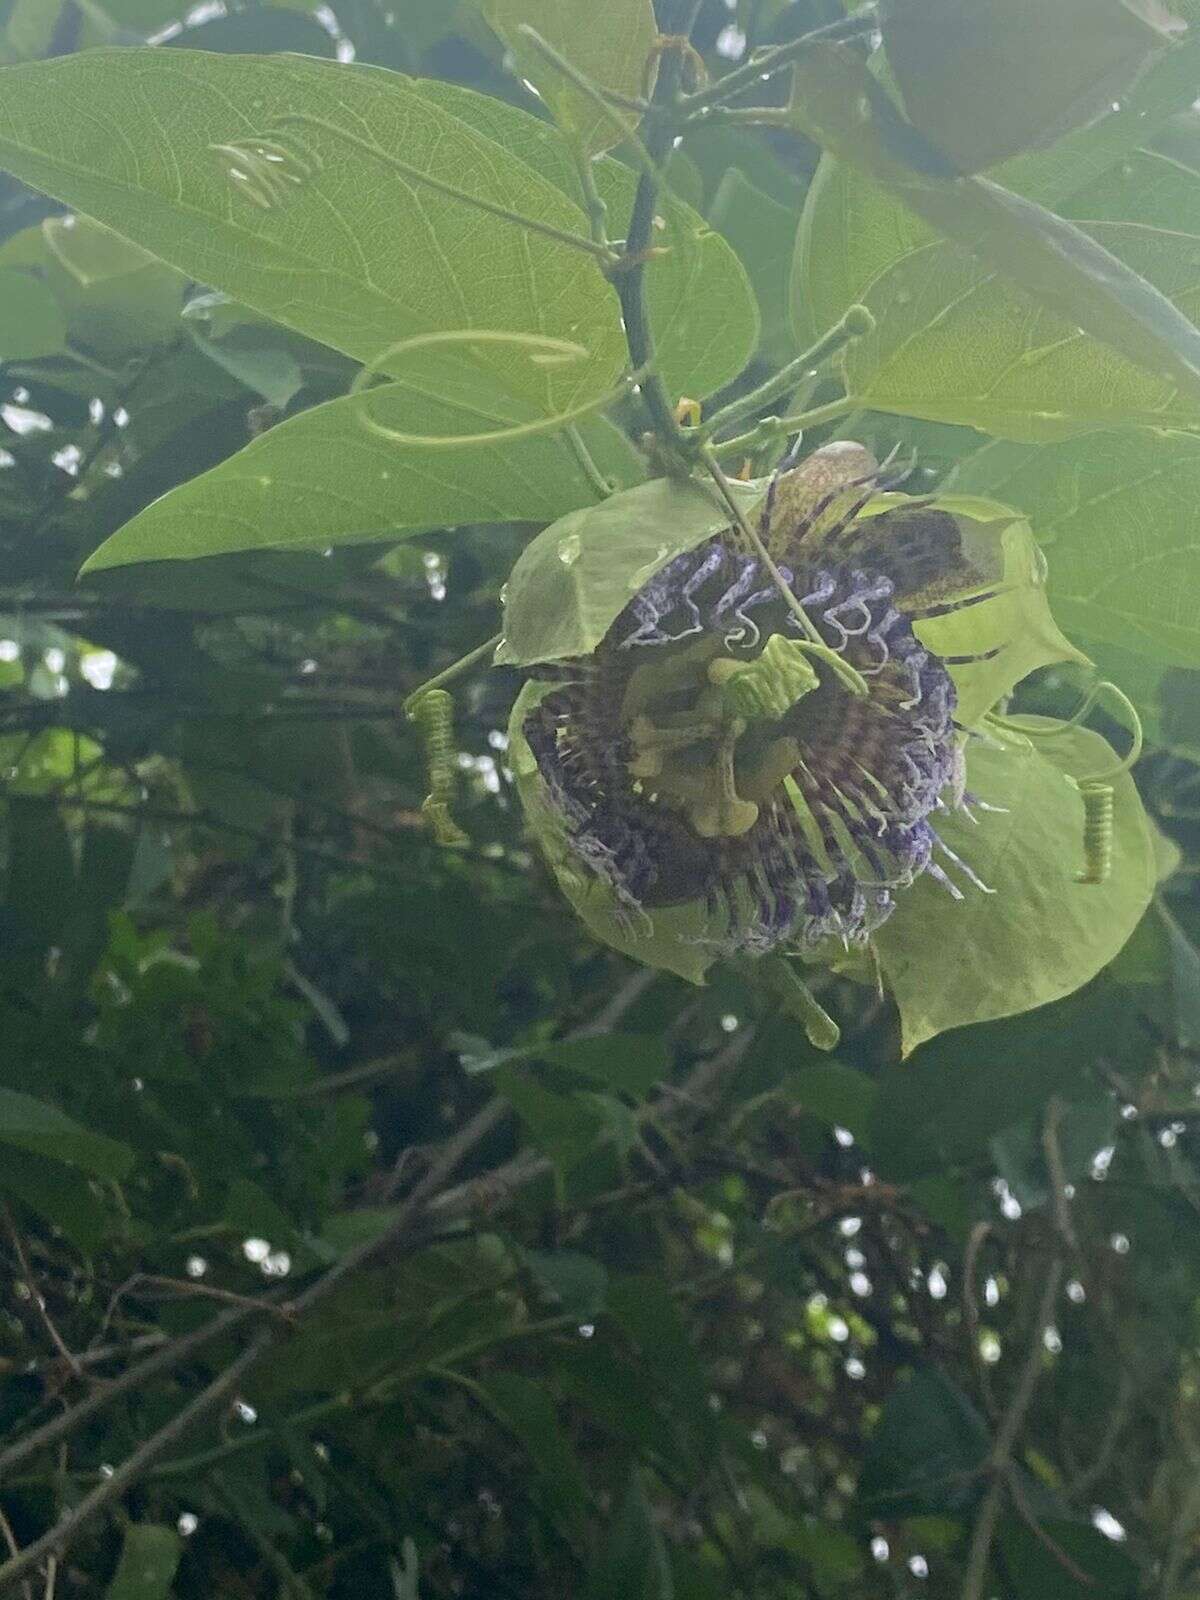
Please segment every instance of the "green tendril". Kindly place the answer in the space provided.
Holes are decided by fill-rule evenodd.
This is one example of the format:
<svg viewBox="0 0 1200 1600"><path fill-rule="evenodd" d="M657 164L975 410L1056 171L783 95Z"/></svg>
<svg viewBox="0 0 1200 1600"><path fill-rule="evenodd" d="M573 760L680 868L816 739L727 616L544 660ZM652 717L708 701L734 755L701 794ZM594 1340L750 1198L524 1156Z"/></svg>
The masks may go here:
<svg viewBox="0 0 1200 1600"><path fill-rule="evenodd" d="M991 715L987 724L1002 734L1013 735L1026 741L1056 737L1082 723L1101 699L1107 698L1124 713L1131 735L1131 747L1125 756L1099 773L1069 779L1079 794L1084 808L1083 844L1085 864L1075 881L1084 885L1102 885L1110 879L1113 861L1115 822L1115 780L1129 772L1141 757L1144 745L1144 731L1139 713L1129 697L1115 684L1108 680L1096 681L1072 717L1044 728L1023 718Z"/></svg>
<svg viewBox="0 0 1200 1600"><path fill-rule="evenodd" d="M370 395L367 387L385 366L393 370L400 359L422 349L461 345L466 346L496 344L521 347L531 352L530 360L544 366L588 357L589 352L579 344L538 334L495 330L460 329L417 335L398 341L376 355L357 375L348 392L352 395ZM617 387L575 408L524 423L474 434L432 435L412 433L386 426L363 412L358 421L368 432L393 444L430 449L494 445L556 432L601 411L623 398L647 373L645 367L623 379Z"/></svg>
<svg viewBox="0 0 1200 1600"><path fill-rule="evenodd" d="M406 703L407 716L416 724L421 735L431 791L423 802L422 809L436 844L446 848L462 848L470 843L469 837L454 820L451 810L455 794L455 755L453 733L453 697L443 688L425 689Z"/></svg>

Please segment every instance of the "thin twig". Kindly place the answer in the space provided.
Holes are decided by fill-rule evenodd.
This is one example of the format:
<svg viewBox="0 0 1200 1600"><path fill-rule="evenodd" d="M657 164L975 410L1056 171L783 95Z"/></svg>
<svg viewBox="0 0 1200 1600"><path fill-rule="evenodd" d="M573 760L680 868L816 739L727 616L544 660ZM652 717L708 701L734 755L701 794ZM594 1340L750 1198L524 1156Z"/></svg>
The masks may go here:
<svg viewBox="0 0 1200 1600"><path fill-rule="evenodd" d="M19 1230L7 1202L0 1201L0 1213L14 1249L33 1308L55 1348L77 1378L82 1374L77 1358L70 1350L55 1326L40 1292Z"/></svg>
<svg viewBox="0 0 1200 1600"><path fill-rule="evenodd" d="M720 104L789 66L816 45L867 36L875 25L874 11L870 10L842 18L765 52L752 56L750 60L705 88L679 98L677 104L681 112L693 115Z"/></svg>
<svg viewBox="0 0 1200 1600"><path fill-rule="evenodd" d="M124 1394L147 1384L153 1379L181 1365L205 1345L220 1335L232 1331L251 1316L249 1309L238 1307L222 1313L207 1324L165 1345L149 1358L132 1367L57 1418L53 1419L0 1452L0 1476L10 1471L32 1455L75 1431L104 1406Z"/></svg>
<svg viewBox="0 0 1200 1600"><path fill-rule="evenodd" d="M998 1414L988 1365L983 1359L979 1346L980 1326L976 1294L976 1269L981 1248L992 1231L992 1225L986 1221L979 1221L971 1230L964 1255L962 1302L964 1326L969 1340L971 1359L976 1368L982 1397L989 1416L994 1422Z"/></svg>
<svg viewBox="0 0 1200 1600"><path fill-rule="evenodd" d="M8 1519L0 1506L0 1533L12 1557L19 1557L20 1549ZM22 1585L22 1594L25 1600L32 1600L32 1592L29 1584L26 1580Z"/></svg>
<svg viewBox="0 0 1200 1600"><path fill-rule="evenodd" d="M44 1557L65 1552L86 1523L130 1489L162 1453L221 1404L275 1341L270 1330L261 1333L202 1391L152 1435L101 1483L80 1501L48 1531L0 1567L0 1593L38 1565Z"/></svg>
<svg viewBox="0 0 1200 1600"><path fill-rule="evenodd" d="M994 1440L986 1465L991 1480L980 1505L970 1541L961 1600L982 1600L991 1551L1006 1491L1010 1486L1014 1468L1014 1454L1041 1376L1045 1350L1045 1339L1052 1322L1064 1275L1063 1237L1060 1229L1038 1304L1026 1357ZM1062 1107L1053 1099L1047 1109L1043 1140L1049 1172L1061 1174L1061 1158L1057 1156L1057 1127ZM1055 1192L1056 1209L1067 1205L1065 1191Z"/></svg>

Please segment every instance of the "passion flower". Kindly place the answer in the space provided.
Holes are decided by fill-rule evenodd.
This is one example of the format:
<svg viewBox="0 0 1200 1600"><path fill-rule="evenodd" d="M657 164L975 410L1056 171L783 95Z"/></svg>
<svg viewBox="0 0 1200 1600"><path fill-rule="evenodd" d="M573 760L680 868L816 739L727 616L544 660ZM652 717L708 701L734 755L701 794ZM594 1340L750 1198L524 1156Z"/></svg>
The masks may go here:
<svg viewBox="0 0 1200 1600"><path fill-rule="evenodd" d="M906 1049L944 1028L1041 1004L1084 983L1120 948L1153 890L1153 855L1134 784L1117 778L1113 877L1077 884L1087 785L1117 760L1100 736L1056 721L1009 723L993 710L1031 670L1056 662L1087 663L1055 626L1045 595L1045 562L1021 513L977 496L900 494L860 444L829 445L769 483L728 484L739 518L704 483L655 480L559 520L528 545L509 578L504 639L496 658L529 673L510 722L511 760L526 817L564 892L592 933L630 955L698 982L721 955L785 950L822 962L868 940L902 1013Z"/></svg>
<svg viewBox="0 0 1200 1600"><path fill-rule="evenodd" d="M982 889L973 872L939 841L932 820L962 765L950 665L916 639L913 623L947 609L946 603L912 604L950 578L963 580L961 542L956 519L919 501L864 517L879 490L877 467L861 446L826 452L776 481L760 513L763 539L777 564L776 575L728 529L671 558L632 595L592 654L555 664L555 687L530 711L523 728L548 800L573 854L632 917L703 900L713 946L729 951L767 952L784 942L862 941L892 913L896 892L927 872L960 896L938 854ZM778 576L815 631L824 650L814 650ZM836 657L858 673L857 692L836 669Z"/></svg>

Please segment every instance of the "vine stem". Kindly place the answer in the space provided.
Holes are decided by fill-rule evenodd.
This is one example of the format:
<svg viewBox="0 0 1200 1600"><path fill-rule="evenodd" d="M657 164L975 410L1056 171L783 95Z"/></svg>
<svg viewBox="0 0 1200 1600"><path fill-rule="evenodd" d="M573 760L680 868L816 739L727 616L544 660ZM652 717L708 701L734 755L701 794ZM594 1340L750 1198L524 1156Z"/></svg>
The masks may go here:
<svg viewBox="0 0 1200 1600"><path fill-rule="evenodd" d="M403 703L406 712L416 703L419 698L431 690L439 688L459 677L483 660L502 642L503 634L498 633L419 685L406 697Z"/></svg>
<svg viewBox="0 0 1200 1600"><path fill-rule="evenodd" d="M645 297L645 264L652 237L656 207L661 187L661 166L672 148L675 126L664 116L652 116L648 121L643 149L646 160L641 172L628 227L624 253L612 277L620 302L632 365L647 372L639 387L655 433L680 465L691 465L696 448L681 428L657 368L657 355ZM665 51L652 98L652 109L665 111L675 102L682 75L682 57L678 50ZM699 10L700 0L686 0L679 34L688 37Z"/></svg>
<svg viewBox="0 0 1200 1600"><path fill-rule="evenodd" d="M782 438L803 433L827 422L837 420L851 411L855 403L848 397L844 397L791 416L765 418L751 431L711 446L713 453L720 460L728 456L753 455L764 446L775 442Z"/></svg>
<svg viewBox="0 0 1200 1600"><path fill-rule="evenodd" d="M809 348L760 385L727 406L711 415L700 431L701 437L710 441L717 432L749 416L774 400L792 390L803 377L815 376L813 369L828 361L847 344L870 333L875 328L875 319L867 308L852 304L841 318ZM835 407L848 410L849 400L844 399L831 403ZM770 418L777 430L786 419Z"/></svg>
<svg viewBox="0 0 1200 1600"><path fill-rule="evenodd" d="M1062 1107L1055 1097L1047 1108L1042 1141L1046 1164L1054 1194L1056 1237L1054 1252L1042 1288L1026 1357L985 1465L991 1480L979 1508L971 1538L961 1600L983 1600L987 1569L1007 1487L1014 1470L1014 1454L1041 1376L1046 1334L1052 1322L1065 1271L1064 1249L1070 1236L1069 1215L1058 1136Z"/></svg>
<svg viewBox="0 0 1200 1600"><path fill-rule="evenodd" d="M689 116L703 113L789 66L815 45L858 38L868 35L876 27L876 14L872 8L816 29L753 58L704 89L677 98L677 110Z"/></svg>

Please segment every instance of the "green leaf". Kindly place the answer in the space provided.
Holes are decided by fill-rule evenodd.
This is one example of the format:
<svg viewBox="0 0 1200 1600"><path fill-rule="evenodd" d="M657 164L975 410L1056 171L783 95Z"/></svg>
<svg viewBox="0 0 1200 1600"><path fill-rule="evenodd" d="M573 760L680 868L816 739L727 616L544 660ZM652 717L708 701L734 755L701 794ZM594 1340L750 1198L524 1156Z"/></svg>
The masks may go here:
<svg viewBox="0 0 1200 1600"><path fill-rule="evenodd" d="M106 1600L165 1600L169 1593L181 1557L183 1545L180 1536L171 1528L149 1524L135 1524L127 1527L117 1570L106 1591Z"/></svg>
<svg viewBox="0 0 1200 1600"><path fill-rule="evenodd" d="M974 827L954 812L938 817L937 833L994 892L989 895L964 882L964 899L958 902L926 874L900 896L896 911L874 937L881 962L901 1012L905 1052L948 1028L1010 1015L1044 1004L1080 988L1117 954L1144 914L1157 882L1153 844L1138 792L1128 773L1114 780L1116 805L1113 871L1101 886L1076 883L1075 874L1082 866L1083 804L1067 773L1079 778L1111 768L1116 758L1105 740L1084 728L1065 729L1029 748L975 744L968 751L968 789L1004 812L985 812ZM945 958L950 948L960 953L953 962Z"/></svg>
<svg viewBox="0 0 1200 1600"><path fill-rule="evenodd" d="M578 1095L564 1094L546 1086L532 1075L513 1066L503 1066L496 1071L497 1087L513 1107L533 1144L545 1154L561 1174L566 1175L592 1151L604 1122L597 1111Z"/></svg>
<svg viewBox="0 0 1200 1600"><path fill-rule="evenodd" d="M536 1047L530 1053L538 1058L580 1074L603 1087L644 1099L653 1087L669 1075L670 1057L662 1037L611 1034L603 1037L573 1040Z"/></svg>
<svg viewBox="0 0 1200 1600"><path fill-rule="evenodd" d="M533 1467L533 1479L538 1495L545 1502L555 1522L570 1535L578 1535L587 1516L588 1496L580 1465L570 1441L559 1423L555 1405L543 1384L510 1372L494 1372L479 1381L479 1390L493 1414L529 1453Z"/></svg>
<svg viewBox="0 0 1200 1600"><path fill-rule="evenodd" d="M1058 436L1106 421L1195 420L1200 404L1200 333L1186 315L1196 298L1193 249L1174 234L1105 226L1084 231L1033 202L980 178L939 179L919 174L892 153L905 131L894 108L864 65L845 49L830 47L804 58L797 72L795 114L839 158L851 162L953 243L896 247L883 233L863 299L876 316L876 331L850 348L844 362L847 384L855 399L872 407L974 426L1013 437ZM801 326L812 316L806 302L821 298L807 282L807 265L823 251L807 207L793 286Z"/></svg>
<svg viewBox="0 0 1200 1600"><path fill-rule="evenodd" d="M475 360L542 415L563 410L608 390L626 358L615 293L579 249L478 209L470 197L507 207L536 222L586 237L586 216L552 185L424 97L405 79L383 70L287 56L259 58L159 49L98 50L4 71L0 158L17 176L102 221L196 279L364 362L378 357L407 335L472 328L533 333L578 342L588 356L561 368L540 366L512 346L492 346ZM273 136L296 157L275 204L258 205L231 171L245 171L245 149ZM388 164L392 151L411 169L468 197L439 192Z"/></svg>
<svg viewBox="0 0 1200 1600"><path fill-rule="evenodd" d="M872 1167L887 1180L906 1184L944 1174L953 1164L986 1162L992 1139L1026 1117L1040 1118L1049 1099L1056 1094L1074 1100L1096 1092L1092 1073L1097 1059L1113 1050L1124 1060L1137 1060L1141 1025L1129 1002L1128 992L1106 978L1070 997L1016 1017L949 1032L922 1047L912 1059L888 1064L880 1076L871 1121Z"/></svg>
<svg viewBox="0 0 1200 1600"><path fill-rule="evenodd" d="M241 550L329 546L399 538L431 526L500 521L545 521L595 502L597 492L563 435L542 435L499 444L443 448L393 444L366 431L363 414L382 425L416 433L481 433L508 426L513 408L487 374L476 374L461 396L437 395L415 379L374 389L368 397L344 397L310 409L272 429L206 473L153 502L95 551L84 569L91 572L134 562L203 557ZM619 483L633 483L642 474L638 459L618 431L601 418L582 423L580 432L602 474Z"/></svg>
<svg viewBox="0 0 1200 1600"><path fill-rule="evenodd" d="M1054 1596L1054 1600L1133 1600L1142 1590L1142 1571L1131 1555L1092 1526L1060 1518L1040 1519L1037 1532L1020 1517L1011 1513L1000 1520L997 1543L1016 1596ZM1056 1553L1060 1550L1071 1564L1070 1571Z"/></svg>
<svg viewBox="0 0 1200 1600"><path fill-rule="evenodd" d="M937 236L892 194L886 193L853 165L825 157L808 192L795 267L794 312L802 334L812 336L838 319L849 305L861 300L869 282L912 249L931 242ZM1074 218L1099 219L1108 214L1071 198L1109 173L1126 192L1143 192L1120 175L1135 150L1155 137L1169 119L1194 103L1200 55L1200 0L1174 0L1173 7L1192 24L1182 44L1157 60L1130 95L1096 125L1073 133L1049 150L1020 156L1002 166L994 176L1010 190ZM1112 215L1111 220L1141 220L1135 211Z"/></svg>
<svg viewBox="0 0 1200 1600"><path fill-rule="evenodd" d="M759 345L765 358L774 365L781 365L793 352L793 337L788 308L788 280L796 230L796 213L759 189L736 167L725 173L709 209L709 220L732 244L748 272L763 320Z"/></svg>
<svg viewBox="0 0 1200 1600"><path fill-rule="evenodd" d="M899 1385L889 1397L867 1451L858 1493L867 1514L886 1517L925 1515L957 1511L970 1504L977 1492L977 1473L986 1458L990 1443L986 1425L965 1394L937 1369L923 1369Z"/></svg>
<svg viewBox="0 0 1200 1600"><path fill-rule="evenodd" d="M587 1592L587 1600L674 1600L674 1586L665 1544L651 1512L639 1474L635 1469L631 1476L621 1509L593 1570Z"/></svg>
<svg viewBox="0 0 1200 1600"><path fill-rule="evenodd" d="M1037 0L886 0L880 11L884 45L910 121L958 170L969 172L988 167L1022 150L1055 141L1073 127L1099 119L1124 94L1151 58L1185 30L1156 0L1058 0L1050 7Z"/></svg>
<svg viewBox="0 0 1200 1600"><path fill-rule="evenodd" d="M280 410L285 409L303 385L304 379L300 365L294 356L283 350L228 341L211 340L193 333L194 341L200 350L231 376Z"/></svg>
<svg viewBox="0 0 1200 1600"><path fill-rule="evenodd" d="M22 360L39 358L56 353L63 349L67 328L66 317L52 291L45 283L27 272L0 268L0 360Z"/></svg>
<svg viewBox="0 0 1200 1600"><path fill-rule="evenodd" d="M670 394L703 398L736 378L754 354L759 338L759 313L747 271L726 239L680 198L660 200L661 214L672 217L672 231L664 230L659 243L672 245L647 263L644 276L646 302L662 379ZM562 136L549 124L503 102L448 83L424 79L418 86L421 94L511 153L581 206L583 202L576 165ZM629 224L638 176L620 161L603 157L592 164L596 185L609 210L609 235L620 239ZM678 232L688 246L682 252L673 246Z"/></svg>
<svg viewBox="0 0 1200 1600"><path fill-rule="evenodd" d="M788 1098L828 1127L845 1127L862 1147L869 1152L872 1110L876 1095L876 1084L866 1074L836 1061L806 1063L785 1079L783 1087Z"/></svg>
<svg viewBox="0 0 1200 1600"><path fill-rule="evenodd" d="M598 26L593 0L482 0L484 14L512 53L514 70L535 86L561 130L585 152L599 152L623 142L622 124L632 131L638 118L626 112L607 117L594 101L567 78L519 31L522 24L529 26L595 86L628 97L643 95L651 81L657 29L651 0L608 0L602 26Z"/></svg>
<svg viewBox="0 0 1200 1600"><path fill-rule="evenodd" d="M567 1250L545 1251L518 1248L519 1255L540 1288L562 1314L577 1317L582 1321L593 1319L604 1309L607 1294L608 1274L602 1262L576 1251Z"/></svg>
<svg viewBox="0 0 1200 1600"><path fill-rule="evenodd" d="M1095 434L1058 444L1034 447L1005 443L990 443L963 461L954 481L964 491L998 495L1019 494L1048 557L1047 590L1055 616L1072 632L1170 665L1200 666L1200 563L1194 509L1200 490L1200 439L1140 434Z"/></svg>
<svg viewBox="0 0 1200 1600"><path fill-rule="evenodd" d="M177 333L186 276L88 217L74 216L44 218L40 228L9 242L15 247L31 236L38 241L37 259L47 259L52 268L46 277L68 316L72 334L104 359L118 359Z"/></svg>
<svg viewBox="0 0 1200 1600"><path fill-rule="evenodd" d="M729 525L729 514L710 489L698 483L657 479L569 515L544 530L522 553L508 580L503 642L497 653L497 662L521 666L591 653L633 594L673 557L696 546ZM763 498L764 483L732 483L731 488L747 512Z"/></svg>
<svg viewBox="0 0 1200 1600"><path fill-rule="evenodd" d="M991 1150L998 1174L1004 1178L1014 1196L1024 1209L1046 1206L1052 1193L1052 1181L1046 1169L1041 1122L1029 1118L1002 1131L991 1140ZM1063 1176L1069 1183L1086 1177L1096 1153L1111 1142L1119 1120L1117 1107L1111 1093L1101 1093L1069 1105L1060 1120L1058 1130Z"/></svg>
<svg viewBox="0 0 1200 1600"><path fill-rule="evenodd" d="M59 1231L80 1250L89 1253L96 1250L113 1231L112 1221L104 1205L83 1172L8 1144L0 1161L0 1188Z"/></svg>
<svg viewBox="0 0 1200 1600"><path fill-rule="evenodd" d="M52 1105L15 1090L0 1088L0 1142L39 1155L77 1167L92 1175L119 1181L127 1176L134 1162L134 1153L130 1147L84 1127Z"/></svg>

